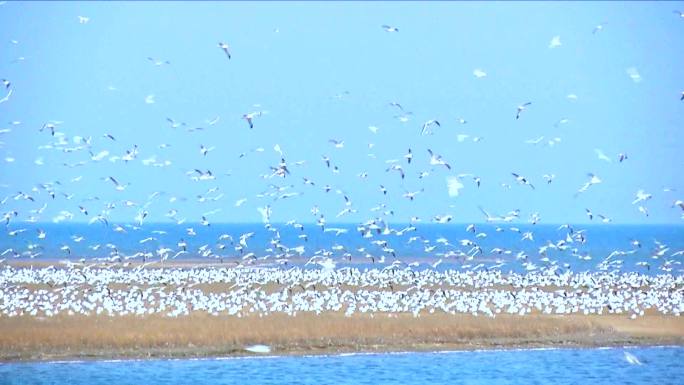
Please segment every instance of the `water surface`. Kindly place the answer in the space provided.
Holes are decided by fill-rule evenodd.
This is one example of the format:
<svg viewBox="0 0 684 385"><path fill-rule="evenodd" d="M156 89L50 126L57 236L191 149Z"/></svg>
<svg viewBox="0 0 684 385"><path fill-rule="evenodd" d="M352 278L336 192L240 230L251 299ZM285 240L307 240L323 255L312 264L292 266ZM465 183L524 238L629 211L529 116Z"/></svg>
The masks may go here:
<svg viewBox="0 0 684 385"><path fill-rule="evenodd" d="M429 353L368 354L323 356L244 358L187 360L100 361L13 363L0 365L0 384L89 384L126 385L155 383L174 384L424 384L665 384L680 384L684 375L684 347L645 347L643 348L506 350ZM643 365L631 365L625 358L625 350L637 357Z"/></svg>

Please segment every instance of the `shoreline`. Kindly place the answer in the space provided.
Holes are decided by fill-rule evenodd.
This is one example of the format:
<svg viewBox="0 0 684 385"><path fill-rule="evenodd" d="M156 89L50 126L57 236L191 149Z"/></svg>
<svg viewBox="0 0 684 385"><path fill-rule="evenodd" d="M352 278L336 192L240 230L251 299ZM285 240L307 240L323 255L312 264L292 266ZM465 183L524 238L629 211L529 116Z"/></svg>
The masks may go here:
<svg viewBox="0 0 684 385"><path fill-rule="evenodd" d="M684 346L684 317L650 315L634 321L622 316L504 316L495 318L433 314L415 318L407 315L396 318L331 315L305 315L288 318L275 316L261 317L253 316L235 320L194 315L173 319L160 319L156 317L88 317L66 316L53 320L38 320L25 317L0 317L0 363L21 362L129 360L166 359L218 359L256 357L279 357L360 354L526 349L615 348L646 346ZM264 344L273 348L268 354L256 354L245 351L244 346ZM315 317L325 317L322 322Z"/></svg>

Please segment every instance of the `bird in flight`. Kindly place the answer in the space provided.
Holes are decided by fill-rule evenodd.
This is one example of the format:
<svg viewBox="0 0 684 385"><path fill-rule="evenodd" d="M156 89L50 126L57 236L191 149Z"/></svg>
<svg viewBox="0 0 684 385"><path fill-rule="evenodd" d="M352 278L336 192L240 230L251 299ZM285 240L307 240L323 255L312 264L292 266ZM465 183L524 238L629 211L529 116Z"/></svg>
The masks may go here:
<svg viewBox="0 0 684 385"><path fill-rule="evenodd" d="M430 128L431 125L436 124L436 125L441 127L441 125L438 120L431 119L433 120L429 120L423 124L421 131L421 135L424 135L433 134L432 130Z"/></svg>
<svg viewBox="0 0 684 385"><path fill-rule="evenodd" d="M511 173L516 179L518 183L526 185L528 185L533 189L535 189L535 187L524 177L520 175L515 173Z"/></svg>
<svg viewBox="0 0 684 385"><path fill-rule="evenodd" d="M225 53L226 54L228 59L230 60L231 59L231 55L229 51L229 47L230 48L228 44L222 42L218 42L218 47L222 49Z"/></svg>
<svg viewBox="0 0 684 385"><path fill-rule="evenodd" d="M248 122L250 129L253 129L253 120L256 116L257 117L261 116L261 112L250 112L252 113L245 114L243 115L243 119L244 119Z"/></svg>
<svg viewBox="0 0 684 385"><path fill-rule="evenodd" d="M527 102L517 107L516 120L519 119L520 115L522 111L526 110L526 107L532 104L531 102Z"/></svg>
<svg viewBox="0 0 684 385"><path fill-rule="evenodd" d="M387 32L397 32L400 30L396 27L391 26L387 25L382 25L381 27Z"/></svg>

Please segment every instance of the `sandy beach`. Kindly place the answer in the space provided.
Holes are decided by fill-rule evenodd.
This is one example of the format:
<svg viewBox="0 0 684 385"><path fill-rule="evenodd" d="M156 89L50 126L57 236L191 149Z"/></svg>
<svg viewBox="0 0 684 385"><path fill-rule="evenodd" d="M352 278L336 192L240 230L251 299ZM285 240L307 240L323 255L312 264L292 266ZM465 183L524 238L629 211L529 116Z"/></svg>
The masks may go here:
<svg viewBox="0 0 684 385"><path fill-rule="evenodd" d="M407 313L390 317L386 314L345 316L341 313L304 314L291 317L280 314L241 317L214 316L199 312L177 318L154 316L126 316L122 317L62 315L50 318L25 316L0 318L0 359L4 361L33 360L206 357L251 355L243 347L252 344L265 344L271 346L273 355L361 352L449 350L550 347L580 347L684 344L684 317L649 315L633 320L623 315L500 315L495 318L468 315L424 314L417 318Z"/></svg>

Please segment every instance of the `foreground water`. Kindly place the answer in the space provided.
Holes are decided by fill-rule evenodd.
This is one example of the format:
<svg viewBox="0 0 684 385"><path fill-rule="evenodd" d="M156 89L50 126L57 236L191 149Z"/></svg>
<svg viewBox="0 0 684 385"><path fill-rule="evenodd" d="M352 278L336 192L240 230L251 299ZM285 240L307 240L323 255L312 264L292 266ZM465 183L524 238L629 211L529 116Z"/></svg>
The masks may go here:
<svg viewBox="0 0 684 385"><path fill-rule="evenodd" d="M423 384L427 383L502 384L680 384L684 375L684 347L649 347L645 348L506 350L427 353L366 354L352 355L181 360L53 362L0 364L0 384L115 384L119 385L159 383L170 384L325 384ZM630 363L626 358L625 351L637 358L641 364Z"/></svg>

